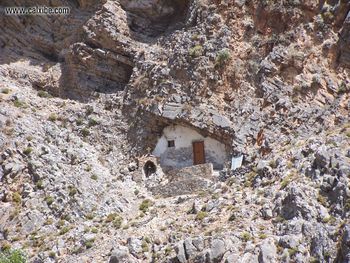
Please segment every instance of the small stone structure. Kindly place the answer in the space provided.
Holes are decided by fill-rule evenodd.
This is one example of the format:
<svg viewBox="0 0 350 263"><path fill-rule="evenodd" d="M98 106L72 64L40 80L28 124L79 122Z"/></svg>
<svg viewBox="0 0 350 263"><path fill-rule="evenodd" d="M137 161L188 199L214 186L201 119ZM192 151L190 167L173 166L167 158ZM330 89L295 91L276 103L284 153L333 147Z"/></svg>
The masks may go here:
<svg viewBox="0 0 350 263"><path fill-rule="evenodd" d="M154 156L159 157L161 167L166 171L187 167L198 164L209 163L213 164L214 169L222 169L227 159L227 153L225 144L209 136L204 136L195 129L176 124L177 125L170 125L164 128L162 135L159 139L153 152Z"/></svg>
<svg viewBox="0 0 350 263"><path fill-rule="evenodd" d="M160 166L159 167L159 162L158 158L152 155L147 155L139 158L138 159L138 170L135 174L134 172L133 180L140 183L141 182L145 182L147 186L152 186L158 184L163 178L164 174Z"/></svg>

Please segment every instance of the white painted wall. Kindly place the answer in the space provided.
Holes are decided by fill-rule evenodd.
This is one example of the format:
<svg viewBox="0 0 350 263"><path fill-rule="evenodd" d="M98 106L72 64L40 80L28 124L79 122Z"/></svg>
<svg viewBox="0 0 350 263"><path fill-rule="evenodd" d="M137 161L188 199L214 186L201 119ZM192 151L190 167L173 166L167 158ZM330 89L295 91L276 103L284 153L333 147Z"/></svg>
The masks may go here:
<svg viewBox="0 0 350 263"><path fill-rule="evenodd" d="M195 141L204 141L205 154L206 162L210 162L213 163L214 169L221 169L226 159L226 152L224 144L210 137L204 137L195 130L181 125L172 125L165 128L162 135L157 144L152 154L160 158L160 162L161 166L167 166L175 168L180 168L193 165L193 154L192 143ZM168 140L175 140L175 147L168 147Z"/></svg>

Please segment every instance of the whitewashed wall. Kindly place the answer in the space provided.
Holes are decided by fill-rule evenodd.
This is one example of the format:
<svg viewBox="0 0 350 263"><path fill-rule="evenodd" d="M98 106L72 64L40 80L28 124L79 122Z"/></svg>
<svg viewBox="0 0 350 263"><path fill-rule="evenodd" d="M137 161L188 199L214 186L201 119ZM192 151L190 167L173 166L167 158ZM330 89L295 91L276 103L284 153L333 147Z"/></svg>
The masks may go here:
<svg viewBox="0 0 350 263"><path fill-rule="evenodd" d="M193 149L192 142L203 140L204 142L205 154L206 162L212 162L214 169L222 169L227 157L224 144L210 137L204 137L195 130L181 125L172 125L165 128L162 135L157 144L152 154L160 158L160 164L164 167L180 168L193 165ZM168 147L168 140L175 140L175 147Z"/></svg>

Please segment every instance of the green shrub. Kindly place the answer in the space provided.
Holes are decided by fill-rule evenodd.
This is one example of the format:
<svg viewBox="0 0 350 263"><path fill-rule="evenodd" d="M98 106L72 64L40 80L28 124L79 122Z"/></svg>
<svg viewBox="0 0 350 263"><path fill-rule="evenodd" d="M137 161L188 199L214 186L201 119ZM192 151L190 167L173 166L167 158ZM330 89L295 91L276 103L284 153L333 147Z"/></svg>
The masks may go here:
<svg viewBox="0 0 350 263"><path fill-rule="evenodd" d="M89 213L85 215L86 219L91 220L96 216L92 213Z"/></svg>
<svg viewBox="0 0 350 263"><path fill-rule="evenodd" d="M90 118L88 122L88 126L90 127L98 125L98 123L95 119L91 118Z"/></svg>
<svg viewBox="0 0 350 263"><path fill-rule="evenodd" d="M78 192L76 187L72 186L67 187L69 188L69 196L73 196Z"/></svg>
<svg viewBox="0 0 350 263"><path fill-rule="evenodd" d="M51 98L52 96L46 91L41 90L39 91L38 92L38 96L42 98Z"/></svg>
<svg viewBox="0 0 350 263"><path fill-rule="evenodd" d="M83 119L82 118L78 118L77 120L76 118L76 124L77 126L81 126L83 123Z"/></svg>
<svg viewBox="0 0 350 263"><path fill-rule="evenodd" d="M38 182L37 180L36 187L39 189L43 189L43 180L39 180Z"/></svg>
<svg viewBox="0 0 350 263"><path fill-rule="evenodd" d="M276 168L277 167L277 163L276 160L270 160L269 162L269 166L272 168Z"/></svg>
<svg viewBox="0 0 350 263"><path fill-rule="evenodd" d="M259 233L259 238L262 239L266 239L267 237L267 235L263 233L261 233L260 235Z"/></svg>
<svg viewBox="0 0 350 263"><path fill-rule="evenodd" d="M169 246L167 246L164 251L165 255L170 255L170 254L172 250L173 249Z"/></svg>
<svg viewBox="0 0 350 263"><path fill-rule="evenodd" d="M93 176L92 174L90 178L93 180L97 180L98 178L99 177L95 174L93 174Z"/></svg>
<svg viewBox="0 0 350 263"><path fill-rule="evenodd" d="M332 216L327 216L329 217L324 217L322 220L323 223L327 223L334 224L336 222L336 218Z"/></svg>
<svg viewBox="0 0 350 263"><path fill-rule="evenodd" d="M92 239L85 242L86 249L87 248L88 249L92 247L94 243L94 239Z"/></svg>
<svg viewBox="0 0 350 263"><path fill-rule="evenodd" d="M202 220L207 217L207 212L203 211L199 211L197 214L195 219L199 221L203 221Z"/></svg>
<svg viewBox="0 0 350 263"><path fill-rule="evenodd" d="M94 111L93 107L91 106L87 106L86 109L86 113L85 111L86 115L91 115Z"/></svg>
<svg viewBox="0 0 350 263"><path fill-rule="evenodd" d="M220 51L219 51L216 57L215 61L216 65L222 66L223 65L227 63L230 59L230 54L229 50L225 49Z"/></svg>
<svg viewBox="0 0 350 263"><path fill-rule="evenodd" d="M197 45L189 49L189 55L192 57L197 57L202 56L203 52L203 47L201 45Z"/></svg>
<svg viewBox="0 0 350 263"><path fill-rule="evenodd" d="M320 263L320 262L317 258L313 257L311 257L309 261L311 263Z"/></svg>
<svg viewBox="0 0 350 263"><path fill-rule="evenodd" d="M52 122L55 122L57 119L58 118L56 114L52 113L51 115L50 113L48 120Z"/></svg>
<svg viewBox="0 0 350 263"><path fill-rule="evenodd" d="M52 218L48 218L45 222L44 225L52 225L53 223L53 219Z"/></svg>
<svg viewBox="0 0 350 263"><path fill-rule="evenodd" d="M20 250L16 249L17 250L6 250L2 252L0 252L0 263L23 263L27 262L25 254Z"/></svg>
<svg viewBox="0 0 350 263"><path fill-rule="evenodd" d="M142 250L144 253L149 251L149 247L147 242L145 241L143 241L141 245L142 249Z"/></svg>
<svg viewBox="0 0 350 263"><path fill-rule="evenodd" d="M14 192L12 195L12 200L16 203L18 204L21 203L21 196L18 192Z"/></svg>
<svg viewBox="0 0 350 263"><path fill-rule="evenodd" d="M67 233L68 231L69 233L70 228L66 226L67 227L63 227L59 232L59 235L63 235Z"/></svg>
<svg viewBox="0 0 350 263"><path fill-rule="evenodd" d="M252 239L252 238L251 234L247 232L243 232L241 235L242 240L245 242L246 242Z"/></svg>
<svg viewBox="0 0 350 263"><path fill-rule="evenodd" d="M327 207L328 205L326 197L322 195L319 193L317 197L317 201L324 206Z"/></svg>
<svg viewBox="0 0 350 263"><path fill-rule="evenodd" d="M65 224L65 220L61 219L57 222L57 226L60 228L64 226Z"/></svg>
<svg viewBox="0 0 350 263"><path fill-rule="evenodd" d="M20 108L26 108L27 107L26 103L18 99L15 99L13 102L15 107Z"/></svg>
<svg viewBox="0 0 350 263"><path fill-rule="evenodd" d="M116 216L113 221L113 226L117 229L121 228L123 219L121 218L123 217L117 216Z"/></svg>
<svg viewBox="0 0 350 263"><path fill-rule="evenodd" d="M285 189L283 188L287 187L290 182L290 180L288 179L286 179L282 181L281 184L281 188L279 189Z"/></svg>
<svg viewBox="0 0 350 263"><path fill-rule="evenodd" d="M33 149L34 148L28 147L27 148L23 150L23 153L28 156L29 155L32 153Z"/></svg>
<svg viewBox="0 0 350 263"><path fill-rule="evenodd" d="M151 206L152 206L152 202L148 199L144 199L146 200L143 200L139 207L139 210L143 212L144 213L146 213Z"/></svg>
<svg viewBox="0 0 350 263"><path fill-rule="evenodd" d="M45 201L49 207L54 201L54 198L50 196L46 196L48 197L45 197Z"/></svg>
<svg viewBox="0 0 350 263"><path fill-rule="evenodd" d="M84 128L81 130L81 134L84 136L82 137L86 137L90 135L90 131L86 128Z"/></svg>
<svg viewBox="0 0 350 263"><path fill-rule="evenodd" d="M347 87L345 83L343 81L338 88L338 93L341 94L345 93L350 90L350 87Z"/></svg>
<svg viewBox="0 0 350 263"><path fill-rule="evenodd" d="M54 259L56 256L55 252L54 251L50 251L49 253L49 257Z"/></svg>
<svg viewBox="0 0 350 263"><path fill-rule="evenodd" d="M8 88L3 88L1 91L1 93L5 94L9 94L10 93L10 89Z"/></svg>
<svg viewBox="0 0 350 263"><path fill-rule="evenodd" d="M350 211L350 199L349 197L346 201L344 206L345 210L346 211Z"/></svg>
<svg viewBox="0 0 350 263"><path fill-rule="evenodd" d="M289 249L288 250L289 254L292 258L297 252L298 254L298 250L295 248L291 248Z"/></svg>
<svg viewBox="0 0 350 263"><path fill-rule="evenodd" d="M105 222L107 222L108 223L113 221L118 215L116 213L112 213L110 214L106 217Z"/></svg>
<svg viewBox="0 0 350 263"><path fill-rule="evenodd" d="M235 213L232 213L229 218L228 221L232 221L236 220L236 216Z"/></svg>

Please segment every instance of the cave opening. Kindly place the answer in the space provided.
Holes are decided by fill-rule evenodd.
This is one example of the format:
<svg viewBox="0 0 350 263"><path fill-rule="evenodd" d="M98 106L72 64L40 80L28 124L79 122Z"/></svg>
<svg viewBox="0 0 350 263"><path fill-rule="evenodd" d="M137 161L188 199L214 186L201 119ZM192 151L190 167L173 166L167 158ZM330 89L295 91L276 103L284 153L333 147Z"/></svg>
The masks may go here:
<svg viewBox="0 0 350 263"><path fill-rule="evenodd" d="M153 174L156 173L157 169L155 163L151 161L147 161L144 166L143 169L144 169L144 173L147 178Z"/></svg>
<svg viewBox="0 0 350 263"><path fill-rule="evenodd" d="M186 21L187 15L191 0L155 0L151 1L141 0L121 0L120 2L127 15L128 23L132 37L139 41L145 41L156 38L159 36L183 27Z"/></svg>

